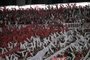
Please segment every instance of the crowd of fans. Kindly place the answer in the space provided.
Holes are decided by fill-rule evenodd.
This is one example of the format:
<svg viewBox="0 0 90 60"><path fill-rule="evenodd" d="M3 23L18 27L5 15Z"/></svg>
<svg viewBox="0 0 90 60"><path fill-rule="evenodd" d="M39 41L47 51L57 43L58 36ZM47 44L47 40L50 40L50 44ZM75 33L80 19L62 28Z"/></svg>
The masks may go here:
<svg viewBox="0 0 90 60"><path fill-rule="evenodd" d="M77 6L74 4L72 8L70 5L67 5L67 7L63 7L61 4L59 8L58 7L56 4L56 8L55 8L48 6L48 8L44 9L35 9L31 8L25 9L21 8L18 10L17 10L14 8L11 9L13 10L6 9L5 6L3 10L0 10L0 55L1 57L6 59L7 60L18 60L22 58L25 60L44 60L51 56L58 51L63 49L64 48L68 46L68 48L64 50L60 53L53 57L63 57L63 55L66 59L67 60L74 60L87 59L90 55L89 53L88 57L86 56L88 52L90 49L90 35L85 35L85 32L80 31L79 29L74 29L70 30L68 29L69 27L64 23L80 23L82 27L82 24L83 26L84 22L86 23L90 22L90 6Z"/></svg>
<svg viewBox="0 0 90 60"><path fill-rule="evenodd" d="M86 5L88 6L79 6L77 7L74 3L72 7L70 6L72 5L67 5L67 7L63 7L63 5L60 5L58 9L58 7L56 4L56 8L50 7L49 7L45 9L40 9L36 10L38 9L29 8L25 9L21 8L17 10L14 8L10 9L12 10L8 9L7 10L4 6L3 10L0 10L0 14L1 12L0 16L0 20L3 21L9 21L14 24L16 23L14 22L18 21L19 24L24 24L22 23L29 24L34 23L39 24L43 24L48 23L49 24L53 23L68 22L68 23L73 22L74 23L75 22L79 22L83 20L87 21L85 22L90 22L89 20L90 20L89 16L90 14L90 6Z"/></svg>

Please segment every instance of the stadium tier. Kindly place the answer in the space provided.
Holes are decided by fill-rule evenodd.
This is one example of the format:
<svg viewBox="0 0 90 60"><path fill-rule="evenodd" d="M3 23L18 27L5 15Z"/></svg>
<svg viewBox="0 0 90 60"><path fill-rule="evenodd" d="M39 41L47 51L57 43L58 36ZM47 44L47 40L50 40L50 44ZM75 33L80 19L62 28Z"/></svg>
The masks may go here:
<svg viewBox="0 0 90 60"><path fill-rule="evenodd" d="M39 5L35 5L17 6L8 6L0 7L0 60L90 60L90 7L89 3L85 2L87 3L77 3L63 4L45 5L43 4Z"/></svg>

